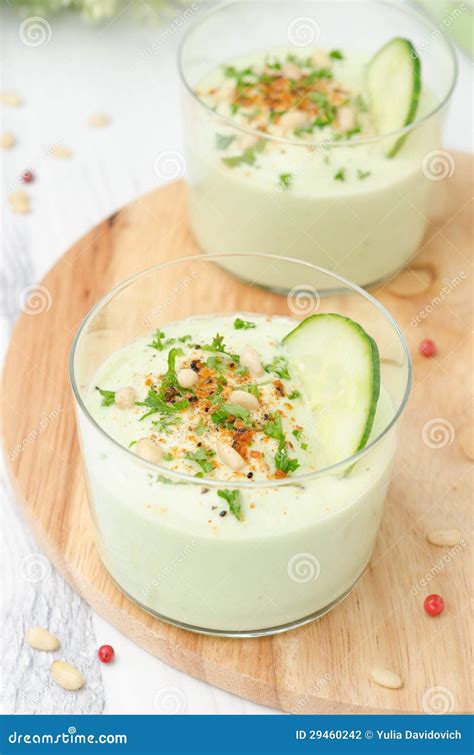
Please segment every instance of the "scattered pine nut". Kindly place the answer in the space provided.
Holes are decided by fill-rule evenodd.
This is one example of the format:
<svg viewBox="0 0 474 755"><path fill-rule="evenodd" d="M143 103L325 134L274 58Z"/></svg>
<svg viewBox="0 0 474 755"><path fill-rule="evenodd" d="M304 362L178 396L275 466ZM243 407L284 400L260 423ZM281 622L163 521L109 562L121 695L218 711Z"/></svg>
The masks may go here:
<svg viewBox="0 0 474 755"><path fill-rule="evenodd" d="M161 461L163 454L161 449L153 439L149 438L142 438L136 443L135 450L136 454L147 461L157 464Z"/></svg>
<svg viewBox="0 0 474 755"><path fill-rule="evenodd" d="M237 389L233 390L229 397L229 401L251 411L259 408L259 402L256 396L246 391Z"/></svg>
<svg viewBox="0 0 474 755"><path fill-rule="evenodd" d="M72 150L65 146L61 145L54 144L48 150L50 155L58 159L68 159L72 157Z"/></svg>
<svg viewBox="0 0 474 755"><path fill-rule="evenodd" d="M27 643L33 648L38 650L51 651L57 650L59 646L59 640L46 629L42 627L33 627L27 631L25 638Z"/></svg>
<svg viewBox="0 0 474 755"><path fill-rule="evenodd" d="M257 376L263 374L263 369L260 358L256 351L252 348L248 348L241 354L240 359L240 364L248 369L253 375Z"/></svg>
<svg viewBox="0 0 474 755"><path fill-rule="evenodd" d="M111 118L107 114L103 113L95 113L90 116L89 121L89 125L94 128L102 128L107 126L111 123Z"/></svg>
<svg viewBox="0 0 474 755"><path fill-rule="evenodd" d="M431 544L439 546L454 546L460 543L461 537L461 532L457 529L447 529L445 530L434 530L427 533L426 538Z"/></svg>
<svg viewBox="0 0 474 755"><path fill-rule="evenodd" d="M3 132L0 136L0 145L2 149L9 149L13 148L16 144L16 139L15 135L11 132Z"/></svg>
<svg viewBox="0 0 474 755"><path fill-rule="evenodd" d="M371 677L374 682L380 686L392 689L400 689L403 685L402 679L398 675L393 672L389 670L377 667L371 671Z"/></svg>
<svg viewBox="0 0 474 755"><path fill-rule="evenodd" d="M0 99L3 104L12 107L18 107L22 106L23 102L22 97L13 91L5 91L0 94Z"/></svg>
<svg viewBox="0 0 474 755"><path fill-rule="evenodd" d="M84 679L82 673L70 664L63 660L54 661L51 666L51 674L54 680L59 685L63 688L69 690L78 690L84 685Z"/></svg>
<svg viewBox="0 0 474 755"><path fill-rule="evenodd" d="M196 384L198 380L198 376L195 371L189 368L184 368L177 371L177 379L180 386L184 388L190 388Z"/></svg>
<svg viewBox="0 0 474 755"><path fill-rule="evenodd" d="M135 405L136 397L137 399L135 390L131 387L124 387L117 390L115 394L115 403L118 407L122 409L130 408Z"/></svg>
<svg viewBox="0 0 474 755"><path fill-rule="evenodd" d="M30 198L26 191L22 190L17 191L13 192L9 195L8 199L11 209L14 213L21 214L25 214L31 212Z"/></svg>
<svg viewBox="0 0 474 755"><path fill-rule="evenodd" d="M223 463L231 469L235 471L244 466L246 462L240 455L231 445L220 440L217 440L216 447L217 455Z"/></svg>

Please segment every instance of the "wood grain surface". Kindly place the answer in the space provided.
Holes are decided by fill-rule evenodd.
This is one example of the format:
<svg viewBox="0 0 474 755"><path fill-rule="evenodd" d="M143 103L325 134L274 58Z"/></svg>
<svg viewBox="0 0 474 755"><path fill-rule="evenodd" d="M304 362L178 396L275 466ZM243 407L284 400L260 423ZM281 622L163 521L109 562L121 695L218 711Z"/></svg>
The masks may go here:
<svg viewBox="0 0 474 755"><path fill-rule="evenodd" d="M98 559L83 480L68 374L68 359L72 339L82 318L99 297L125 277L159 262L199 252L187 225L184 183L178 182L139 198L86 234L57 263L31 295L15 328L6 360L3 390L4 444L14 487L35 536L53 563L93 608L144 648L183 671L256 702L287 711L331 713L400 712L461 712L469 709L470 582L472 563L469 550L472 492L470 461L474 458L471 409L472 231L472 158L454 152L455 173L441 184L439 204L420 250L410 267L375 293L395 317L404 331L414 359L414 389L400 428L400 446L382 525L370 566L350 596L321 620L275 637L239 640L201 636L163 624L137 607L120 592ZM455 527L462 531L462 543L454 548L435 547L425 540L428 530ZM368 677L375 664L397 671L405 682L399 691L376 686ZM442 593L447 609L436 620L425 615L422 605L426 593ZM438 356L427 360L418 353L418 342L429 335L438 344Z"/></svg>

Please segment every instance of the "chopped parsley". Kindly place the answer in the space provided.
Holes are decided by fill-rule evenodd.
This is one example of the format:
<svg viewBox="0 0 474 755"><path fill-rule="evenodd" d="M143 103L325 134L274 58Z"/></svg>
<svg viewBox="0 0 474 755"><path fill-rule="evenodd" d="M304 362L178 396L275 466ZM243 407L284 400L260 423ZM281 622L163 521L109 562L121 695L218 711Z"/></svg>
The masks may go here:
<svg viewBox="0 0 474 755"><path fill-rule="evenodd" d="M198 424L193 431L197 434L195 435L201 436L206 432L207 428L206 424L204 423L202 419L201 418Z"/></svg>
<svg viewBox="0 0 474 755"><path fill-rule="evenodd" d="M253 147L246 148L243 153L239 155L222 158L223 163L229 167L236 167L243 164L254 165L256 161L256 154L261 152L265 149L266 143L264 139L259 139Z"/></svg>
<svg viewBox="0 0 474 755"><path fill-rule="evenodd" d="M173 416L165 415L165 416L156 421L153 421L153 426L155 426L159 432L164 433L168 433L171 427L175 426L181 423L182 419L178 416Z"/></svg>
<svg viewBox="0 0 474 755"><path fill-rule="evenodd" d="M195 452L186 452L186 458L196 462L204 473L209 473L213 471L213 466L210 460L216 453L212 450L201 447Z"/></svg>
<svg viewBox="0 0 474 755"><path fill-rule="evenodd" d="M174 348L169 351L167 362L168 364L168 370L163 376L160 390L160 394L163 396L168 388L175 388L176 390L180 390L179 384L176 376L175 365L177 356L184 354L181 348Z"/></svg>
<svg viewBox="0 0 474 755"><path fill-rule="evenodd" d="M230 403L225 403L210 415L212 420L215 424L222 424L226 426L233 424L229 420L230 417L241 419L245 425L250 426L250 411L236 404Z"/></svg>
<svg viewBox="0 0 474 755"><path fill-rule="evenodd" d="M224 360L218 356L212 356L207 359L206 364L209 368L214 370L219 373L225 372L226 366Z"/></svg>
<svg viewBox="0 0 474 755"><path fill-rule="evenodd" d="M363 180L369 176L371 175L371 171L363 171L360 169L358 169L357 172L357 176L359 180Z"/></svg>
<svg viewBox="0 0 474 755"><path fill-rule="evenodd" d="M282 424L281 416L277 414L271 416L270 421L266 422L263 428L263 432L268 436L276 440L280 443L285 443L285 437Z"/></svg>
<svg viewBox="0 0 474 755"><path fill-rule="evenodd" d="M301 439L302 433L303 432L302 429L296 429L292 431L292 435L299 441Z"/></svg>
<svg viewBox="0 0 474 755"><path fill-rule="evenodd" d="M235 362L239 364L240 359L237 354L232 354L226 351L223 335L217 334L213 339L211 344L201 346L202 350L208 351L215 352L226 356Z"/></svg>
<svg viewBox="0 0 474 755"><path fill-rule="evenodd" d="M169 452L168 452L163 455L163 459L167 461L171 461L173 458L173 454Z"/></svg>
<svg viewBox="0 0 474 755"><path fill-rule="evenodd" d="M242 510L242 507L240 499L240 491L222 490L218 490L217 493L219 497L227 501L230 511L239 521L243 521L244 517Z"/></svg>
<svg viewBox="0 0 474 755"><path fill-rule="evenodd" d="M166 346L174 344L176 339L172 338L167 339L163 330L157 329L154 335L154 340L148 345L153 348L161 352Z"/></svg>
<svg viewBox="0 0 474 755"><path fill-rule="evenodd" d="M245 330L252 329L256 328L256 324L253 322L244 320L240 318L236 318L234 321L234 329L239 330L243 329Z"/></svg>
<svg viewBox="0 0 474 755"><path fill-rule="evenodd" d="M296 458L290 459L288 455L288 450L285 443L280 444L277 452L275 456L275 466L280 470L286 474L290 473L296 470L300 465Z"/></svg>
<svg viewBox="0 0 474 755"><path fill-rule="evenodd" d="M259 388L258 388L257 384L252 383L254 384L248 384L243 387L244 390L253 395L257 398L259 398L260 394Z"/></svg>
<svg viewBox="0 0 474 755"><path fill-rule="evenodd" d="M149 392L144 402L137 402L137 405L146 407L150 410L141 417L140 422L147 417L156 413L168 414L185 409L189 406L189 401L186 399L181 399L173 403L167 403L162 396L155 391L153 387L149 387Z"/></svg>
<svg viewBox="0 0 474 755"><path fill-rule="evenodd" d="M279 187L283 190L288 190L290 187L293 180L293 174L291 173L284 173L279 175L279 179L278 183Z"/></svg>
<svg viewBox="0 0 474 755"><path fill-rule="evenodd" d="M96 386L96 391L97 389L102 397L101 406L109 406L115 403L115 396L116 392L99 388L100 387Z"/></svg>
<svg viewBox="0 0 474 755"><path fill-rule="evenodd" d="M235 140L235 136L216 133L215 138L216 136L216 148L219 150L225 150Z"/></svg>
<svg viewBox="0 0 474 755"><path fill-rule="evenodd" d="M329 56L331 58L335 60L341 60L345 59L343 53L339 50L334 50L330 51Z"/></svg>
<svg viewBox="0 0 474 755"><path fill-rule="evenodd" d="M276 356L272 362L264 366L265 371L270 373L271 372L277 374L280 378L290 380L290 375L287 360L282 356Z"/></svg>
<svg viewBox="0 0 474 755"><path fill-rule="evenodd" d="M301 397L301 395L300 391L296 390L294 390L288 395L288 399L293 400L297 399Z"/></svg>
<svg viewBox="0 0 474 755"><path fill-rule="evenodd" d="M344 168L341 168L334 176L334 180L341 181L345 181L346 177L346 172Z"/></svg>

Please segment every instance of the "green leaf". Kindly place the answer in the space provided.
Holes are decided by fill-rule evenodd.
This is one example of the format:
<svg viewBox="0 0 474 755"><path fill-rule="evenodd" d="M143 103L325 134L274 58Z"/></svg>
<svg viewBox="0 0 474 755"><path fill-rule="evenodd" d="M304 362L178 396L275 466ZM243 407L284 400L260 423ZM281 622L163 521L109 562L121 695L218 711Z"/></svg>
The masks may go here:
<svg viewBox="0 0 474 755"><path fill-rule="evenodd" d="M165 347L174 343L176 339L172 338L166 339L165 333L158 328L154 335L154 339L151 344L147 344L151 347L161 352Z"/></svg>
<svg viewBox="0 0 474 755"><path fill-rule="evenodd" d="M276 356L272 362L264 366L265 372L272 372L276 374L283 379L290 379L290 375L287 360L282 356Z"/></svg>
<svg viewBox="0 0 474 755"><path fill-rule="evenodd" d="M246 409L236 404L228 403L224 404L217 410L211 414L212 421L216 424L223 424L227 422L229 417L241 418L245 425L250 425L250 412Z"/></svg>
<svg viewBox="0 0 474 755"><path fill-rule="evenodd" d="M245 330L252 329L256 328L256 324L253 322L244 320L240 318L236 318L234 322L234 329L239 330L243 329Z"/></svg>
<svg viewBox="0 0 474 755"><path fill-rule="evenodd" d="M194 431L196 435L201 436L206 432L207 428L206 424L204 423L202 419L201 419L196 427Z"/></svg>
<svg viewBox="0 0 474 755"><path fill-rule="evenodd" d="M335 60L341 60L345 59L343 53L339 50L334 50L330 51L329 56L331 58Z"/></svg>
<svg viewBox="0 0 474 755"><path fill-rule="evenodd" d="M257 384L248 384L244 386L243 385L243 389L257 398L259 398L260 394L260 392Z"/></svg>
<svg viewBox="0 0 474 755"><path fill-rule="evenodd" d="M283 190L288 190L290 187L293 180L293 174L291 173L284 173L279 175L279 179L278 184Z"/></svg>
<svg viewBox="0 0 474 755"><path fill-rule="evenodd" d="M186 458L190 460L195 461L201 468L202 472L209 473L213 471L213 466L210 460L216 453L212 450L201 447L195 452L186 452Z"/></svg>
<svg viewBox="0 0 474 755"><path fill-rule="evenodd" d="M282 443L279 448L275 456L275 466L282 471L287 474L292 472L296 470L300 465L297 459L290 459L288 456L288 451L285 443Z"/></svg>
<svg viewBox="0 0 474 755"><path fill-rule="evenodd" d="M301 396L301 395L300 391L296 390L294 390L289 394L288 398L291 400L294 400L300 398Z"/></svg>
<svg viewBox="0 0 474 755"><path fill-rule="evenodd" d="M102 406L109 406L115 403L115 396L116 392L99 388L100 387L96 386L96 390L98 390L103 399L101 403Z"/></svg>
<svg viewBox="0 0 474 755"><path fill-rule="evenodd" d="M342 168L335 174L334 179L335 180L344 182L346 178L346 173L344 168Z"/></svg>
<svg viewBox="0 0 474 755"><path fill-rule="evenodd" d="M235 140L235 136L216 133L215 137L216 139L216 148L219 150L223 150L230 146L231 143Z"/></svg>
<svg viewBox="0 0 474 755"><path fill-rule="evenodd" d="M357 172L357 176L359 180L363 180L369 176L371 175L371 171L363 171L360 169L358 169Z"/></svg>
<svg viewBox="0 0 474 755"><path fill-rule="evenodd" d="M256 161L256 157L254 148L249 147L240 155L222 158L223 163L229 167L236 167L245 164L250 165L254 165Z"/></svg>
<svg viewBox="0 0 474 755"><path fill-rule="evenodd" d="M240 521L244 521L244 516L242 510L242 505L240 499L240 491L235 490L235 491L225 489L223 490L218 490L217 495L227 501L229 508L230 512Z"/></svg>
<svg viewBox="0 0 474 755"><path fill-rule="evenodd" d="M278 415L272 415L269 421L264 424L263 431L266 435L276 440L280 443L285 443L285 437L283 429L281 416L277 414Z"/></svg>

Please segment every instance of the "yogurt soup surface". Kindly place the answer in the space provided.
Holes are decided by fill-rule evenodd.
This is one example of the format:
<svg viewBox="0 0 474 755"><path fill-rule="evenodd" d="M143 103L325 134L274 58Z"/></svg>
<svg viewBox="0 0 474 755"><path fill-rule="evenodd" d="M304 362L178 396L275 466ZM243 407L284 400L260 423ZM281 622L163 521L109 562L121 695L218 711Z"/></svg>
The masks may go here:
<svg viewBox="0 0 474 755"><path fill-rule="evenodd" d="M80 423L90 496L100 535L101 555L111 574L129 595L153 612L172 621L212 631L244 632L286 625L327 609L352 587L368 562L379 524L394 451L394 437L391 433L358 463L337 473L299 482L301 476L325 468L324 449L318 443L318 421L292 371L281 341L298 323L291 318L237 313L194 317L171 324L114 352L100 368L90 386L86 402L88 411L101 428L122 447L116 446L83 418ZM376 437L391 420L394 410L390 396L382 389L371 437ZM318 578L303 579L300 572L308 561ZM170 472L187 473L187 480L174 479ZM154 470L142 462L142 457L160 465ZM244 481L244 488L231 487Z"/></svg>
<svg viewBox="0 0 474 755"><path fill-rule="evenodd" d="M367 57L349 51L307 49L297 52L281 49L258 52L225 62L212 72L195 89L196 96L206 108L190 102L186 116L193 125L187 140L191 188L190 205L192 225L202 249L211 252L271 252L306 260L335 271L362 285L372 284L405 265L423 237L433 185L421 172L421 160L426 153L440 144L439 123L435 116L414 129L394 157L386 156L392 143L377 137L369 107L366 86ZM420 120L434 108L434 99L426 87L422 87L416 115ZM292 287L276 272L265 282L278 288ZM233 270L246 278L244 269Z"/></svg>

